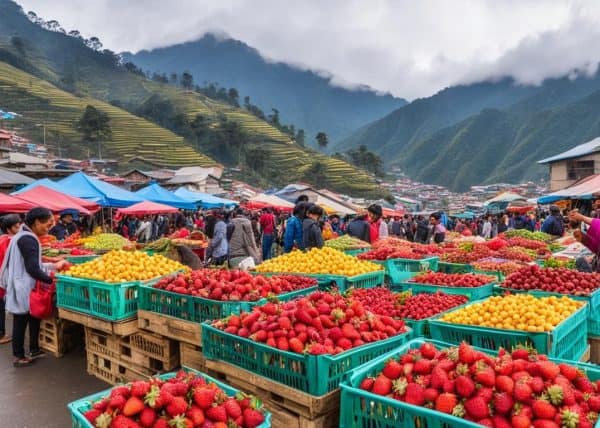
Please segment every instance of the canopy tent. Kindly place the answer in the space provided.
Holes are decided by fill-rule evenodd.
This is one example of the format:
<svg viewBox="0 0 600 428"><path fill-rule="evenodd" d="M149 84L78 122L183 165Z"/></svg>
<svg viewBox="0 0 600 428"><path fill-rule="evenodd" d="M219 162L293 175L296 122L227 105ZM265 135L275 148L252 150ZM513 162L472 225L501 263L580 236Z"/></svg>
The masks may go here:
<svg viewBox="0 0 600 428"><path fill-rule="evenodd" d="M281 211L288 211L293 210L295 205L293 203L273 194L269 194L261 193L249 199L249 203L261 203L266 205L263 207L272 207L277 209ZM259 208L250 208L253 209L261 209ZM248 204L245 205L248 206Z"/></svg>
<svg viewBox="0 0 600 428"><path fill-rule="evenodd" d="M507 203L512 202L518 200L524 200L526 199L522 196L516 193L510 192L503 192L495 197L486 201L483 205L487 205L499 203Z"/></svg>
<svg viewBox="0 0 600 428"><path fill-rule="evenodd" d="M26 212L30 209L38 205L36 205L27 201L23 200L1 193L0 194L0 213L22 213Z"/></svg>
<svg viewBox="0 0 600 428"><path fill-rule="evenodd" d="M89 200L95 202L101 206L106 207L126 207L138 202L142 202L144 199L134 193L89 176L81 172L77 172L63 179L58 182L62 191L70 195Z"/></svg>
<svg viewBox="0 0 600 428"><path fill-rule="evenodd" d="M475 217L475 213L468 211L464 211L464 212L453 215L450 215L450 217L458 218L463 219L472 219Z"/></svg>
<svg viewBox="0 0 600 428"><path fill-rule="evenodd" d="M211 208L230 207L238 205L238 202L231 200L214 196L206 193L190 191L184 187L180 187L173 193L182 199L186 200L191 201L195 203L199 206L203 208Z"/></svg>
<svg viewBox="0 0 600 428"><path fill-rule="evenodd" d="M34 188L41 185L54 190L59 191L61 187L58 183L47 178L36 180L17 190L10 195L16 195Z"/></svg>
<svg viewBox="0 0 600 428"><path fill-rule="evenodd" d="M383 216L386 217L401 217L405 214L404 213L403 211L395 210L388 208L382 208Z"/></svg>
<svg viewBox="0 0 600 428"><path fill-rule="evenodd" d="M248 201L241 204L247 209L252 210L256 210L266 208L272 208L279 211L286 212L291 212L293 211L293 207L285 206L274 206L270 204L264 202L256 201Z"/></svg>
<svg viewBox="0 0 600 428"><path fill-rule="evenodd" d="M178 212L178 209L172 206L167 205L149 201L143 201L130 206L126 208L121 208L117 210L117 215L143 215L175 213Z"/></svg>
<svg viewBox="0 0 600 428"><path fill-rule="evenodd" d="M197 206L194 202L181 197L170 191L161 187L158 183L154 183L139 190L135 194L148 201L154 202L182 209L196 210Z"/></svg>
<svg viewBox="0 0 600 428"><path fill-rule="evenodd" d="M593 199L600 196L600 174L596 174L585 178L564 189L540 197L537 202L540 204L546 204L553 203L560 200L571 199Z"/></svg>
<svg viewBox="0 0 600 428"><path fill-rule="evenodd" d="M41 206L47 208L56 213L66 210L75 210L83 214L91 214L99 209L99 205L76 197L70 196L61 192L40 185L29 190L15 195L14 198L33 204L35 206Z"/></svg>

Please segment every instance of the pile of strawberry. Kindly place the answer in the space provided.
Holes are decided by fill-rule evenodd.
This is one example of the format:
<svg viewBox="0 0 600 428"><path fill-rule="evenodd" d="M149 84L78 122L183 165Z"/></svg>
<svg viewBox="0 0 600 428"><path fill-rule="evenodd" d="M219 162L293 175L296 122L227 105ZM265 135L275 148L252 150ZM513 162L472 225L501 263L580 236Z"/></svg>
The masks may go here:
<svg viewBox="0 0 600 428"><path fill-rule="evenodd" d="M491 357L474 349L464 342L457 347L438 351L433 344L425 342L420 348L411 350L397 359L388 359L382 371L375 376L366 378L360 383L360 388L375 394L387 396L413 405L425 407L494 428L555 428L566 427L592 428L597 420L600 409L600 380L593 384L585 374L565 363L558 364L548 361L547 357L519 347L510 354L501 348L497 357Z"/></svg>
<svg viewBox="0 0 600 428"><path fill-rule="evenodd" d="M441 257L443 261L453 263L467 264L491 256L495 253L483 244L473 244L475 245L461 247L451 250L445 253Z"/></svg>
<svg viewBox="0 0 600 428"><path fill-rule="evenodd" d="M504 259L522 262L528 263L534 261L536 258L537 253L536 250L529 250L525 248L516 246L514 247L506 247L497 252L495 256Z"/></svg>
<svg viewBox="0 0 600 428"><path fill-rule="evenodd" d="M247 272L239 270L209 269L202 269L186 273L181 273L173 277L166 277L154 284L154 288L220 301L256 301L262 298L273 296L314 286L318 283L314 278L290 275L282 275L267 277L258 275L254 276Z"/></svg>
<svg viewBox="0 0 600 428"><path fill-rule="evenodd" d="M93 255L95 254L94 251L82 248L76 247L71 250L70 253L71 256L78 256Z"/></svg>
<svg viewBox="0 0 600 428"><path fill-rule="evenodd" d="M505 238L508 245L512 247L516 246L529 249L536 250L548 250L548 245L544 242L540 241L521 237L514 237L510 238Z"/></svg>
<svg viewBox="0 0 600 428"><path fill-rule="evenodd" d="M375 314L407 319L418 320L431 317L454 307L462 305L468 301L467 296L457 295L451 295L441 292L431 293L422 293L413 295L409 292L395 293L384 287L376 287L369 289L353 289L349 294L351 300L360 302L367 310Z"/></svg>
<svg viewBox="0 0 600 428"><path fill-rule="evenodd" d="M503 261L483 260L475 262L471 265L476 269L482 271L494 272L496 271L500 272L505 275L508 275L512 273L517 271L525 266L524 264L512 261Z"/></svg>
<svg viewBox="0 0 600 428"><path fill-rule="evenodd" d="M408 241L396 238L386 238L378 241L373 245L370 251L361 254L357 257L363 260L385 260L398 258L409 259L421 259L441 254L442 250L439 246L431 244L422 244Z"/></svg>
<svg viewBox="0 0 600 428"><path fill-rule="evenodd" d="M92 408L84 413L84 417L96 428L203 428L207 427L218 428L255 428L265 421L264 411L259 400L241 393L231 398L214 383L207 383L203 377L181 371L172 379L165 381L155 378L150 380L138 381L126 385L113 388L108 396L93 404Z"/></svg>
<svg viewBox="0 0 600 428"><path fill-rule="evenodd" d="M317 355L322 354L337 354L364 344L385 339L406 332L404 321L395 319L391 316L378 315L368 312L359 301L349 299L337 293L332 292L316 291L307 296L287 302L279 303L270 302L264 305L253 308L253 312L243 312L239 315L232 315L225 319L213 322L213 326L229 333L250 339L284 351Z"/></svg>
<svg viewBox="0 0 600 428"><path fill-rule="evenodd" d="M523 267L523 268L509 275L501 285L501 287L518 290L538 290L573 295L587 296L600 287L600 273L587 273L565 268L542 268L537 265Z"/></svg>
<svg viewBox="0 0 600 428"><path fill-rule="evenodd" d="M462 273L452 273L430 272L425 272L427 273L420 274L410 279L410 282L413 282L421 284L426 284L439 285L449 287L479 287L494 281L495 277L480 274Z"/></svg>

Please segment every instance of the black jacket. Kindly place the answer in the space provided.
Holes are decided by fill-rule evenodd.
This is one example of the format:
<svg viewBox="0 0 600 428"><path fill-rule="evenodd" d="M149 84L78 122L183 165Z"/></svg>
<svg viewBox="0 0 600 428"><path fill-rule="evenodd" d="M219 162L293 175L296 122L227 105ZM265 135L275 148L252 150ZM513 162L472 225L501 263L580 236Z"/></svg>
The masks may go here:
<svg viewBox="0 0 600 428"><path fill-rule="evenodd" d="M348 224L347 229L347 234L353 237L357 238L366 242L370 242L370 230L369 225L367 221L365 221L364 217L356 217Z"/></svg>
<svg viewBox="0 0 600 428"><path fill-rule="evenodd" d="M303 243L303 247L305 250L309 250L314 247L319 248L323 247L324 243L321 230L319 226L313 219L309 218L305 218L302 223L303 229L303 233L302 237Z"/></svg>

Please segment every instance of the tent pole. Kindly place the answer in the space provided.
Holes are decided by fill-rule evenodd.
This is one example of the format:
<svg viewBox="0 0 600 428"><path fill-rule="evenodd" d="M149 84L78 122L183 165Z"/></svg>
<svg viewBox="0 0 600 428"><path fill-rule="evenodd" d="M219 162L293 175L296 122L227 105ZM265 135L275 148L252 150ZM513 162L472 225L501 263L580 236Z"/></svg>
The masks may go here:
<svg viewBox="0 0 600 428"><path fill-rule="evenodd" d="M110 234L114 230L113 219L112 207L110 207L110 221L111 229Z"/></svg>

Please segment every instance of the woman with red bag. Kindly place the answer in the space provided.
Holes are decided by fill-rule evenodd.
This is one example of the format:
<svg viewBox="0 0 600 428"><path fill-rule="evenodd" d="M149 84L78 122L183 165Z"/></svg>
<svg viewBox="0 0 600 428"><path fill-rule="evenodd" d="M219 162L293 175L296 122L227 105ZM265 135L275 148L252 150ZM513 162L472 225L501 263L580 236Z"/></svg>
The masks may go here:
<svg viewBox="0 0 600 428"><path fill-rule="evenodd" d="M19 215L15 214L10 214L0 218L0 228L4 234L0 236L0 266L4 259L11 239L18 231L21 223L21 219ZM0 344L4 344L9 343L12 339L11 337L6 335L5 322L5 292L3 288L0 288Z"/></svg>
<svg viewBox="0 0 600 428"><path fill-rule="evenodd" d="M38 237L45 236L53 225L53 216L51 211L45 208L38 207L31 210L25 215L25 224L21 225L16 235L12 238L3 261L0 276L0 287L4 288L6 292L5 299L7 311L13 314L13 339L12 346L15 359L13 366L18 367L24 367L30 365L34 358L43 354L39 347L38 339L40 326L40 320L31 316L29 310L30 294L37 281L50 285L54 279L48 274L51 270L60 269L66 262L62 261L58 263L41 263L41 245ZM25 332L29 327L29 356L25 356L24 348Z"/></svg>

